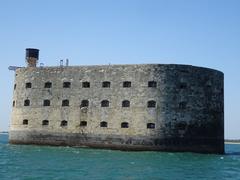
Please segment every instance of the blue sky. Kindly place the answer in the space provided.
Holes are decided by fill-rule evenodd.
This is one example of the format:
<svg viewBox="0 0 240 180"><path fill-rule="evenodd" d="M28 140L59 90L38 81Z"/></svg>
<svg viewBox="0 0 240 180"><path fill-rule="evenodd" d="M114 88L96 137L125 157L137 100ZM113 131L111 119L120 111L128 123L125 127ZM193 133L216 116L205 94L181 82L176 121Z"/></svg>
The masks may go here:
<svg viewBox="0 0 240 180"><path fill-rule="evenodd" d="M14 73L7 69L9 65L25 66L25 48L31 47L40 49L40 61L46 65L58 65L60 59L69 59L71 65L109 64L165 63L188 64L213 68L224 72L225 76L225 138L240 138L240 120L239 115L240 105L240 69L240 1L236 0L124 0L60 0L43 0L39 1L29 0L1 0L0 5L0 52L1 66L0 75L1 81L0 122L0 130L8 130L10 117L13 87Z"/></svg>

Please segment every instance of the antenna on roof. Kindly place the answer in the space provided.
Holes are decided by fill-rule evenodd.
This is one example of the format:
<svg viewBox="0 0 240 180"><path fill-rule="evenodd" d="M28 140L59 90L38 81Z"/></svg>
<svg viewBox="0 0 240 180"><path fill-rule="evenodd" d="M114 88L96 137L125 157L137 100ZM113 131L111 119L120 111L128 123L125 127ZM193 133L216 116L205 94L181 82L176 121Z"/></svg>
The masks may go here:
<svg viewBox="0 0 240 180"><path fill-rule="evenodd" d="M60 67L64 66L63 65L63 60L60 60Z"/></svg>
<svg viewBox="0 0 240 180"><path fill-rule="evenodd" d="M66 59L66 66L69 66L69 59Z"/></svg>

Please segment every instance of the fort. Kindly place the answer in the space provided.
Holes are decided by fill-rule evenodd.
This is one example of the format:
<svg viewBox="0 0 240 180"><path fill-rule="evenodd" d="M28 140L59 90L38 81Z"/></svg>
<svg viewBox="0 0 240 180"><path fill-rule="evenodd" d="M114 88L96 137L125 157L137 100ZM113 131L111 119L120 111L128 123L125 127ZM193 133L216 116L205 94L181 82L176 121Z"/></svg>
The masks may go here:
<svg viewBox="0 0 240 180"><path fill-rule="evenodd" d="M15 72L11 121L9 136L9 142L15 144L63 145L70 146L84 146L88 147L127 150L183 151L206 153L224 153L224 76L222 72L212 69L188 65L166 64L107 65L77 66L62 65L51 67L37 65L39 49L26 49L26 55L27 67L16 67Z"/></svg>

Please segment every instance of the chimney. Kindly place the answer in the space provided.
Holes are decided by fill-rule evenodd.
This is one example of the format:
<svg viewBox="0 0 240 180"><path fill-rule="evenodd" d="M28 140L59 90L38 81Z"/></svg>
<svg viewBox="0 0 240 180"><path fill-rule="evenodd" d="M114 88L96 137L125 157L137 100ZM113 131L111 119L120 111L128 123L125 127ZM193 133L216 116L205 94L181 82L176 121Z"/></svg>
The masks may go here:
<svg viewBox="0 0 240 180"><path fill-rule="evenodd" d="M38 62L39 56L39 49L27 48L26 51L26 62L28 67L36 67Z"/></svg>

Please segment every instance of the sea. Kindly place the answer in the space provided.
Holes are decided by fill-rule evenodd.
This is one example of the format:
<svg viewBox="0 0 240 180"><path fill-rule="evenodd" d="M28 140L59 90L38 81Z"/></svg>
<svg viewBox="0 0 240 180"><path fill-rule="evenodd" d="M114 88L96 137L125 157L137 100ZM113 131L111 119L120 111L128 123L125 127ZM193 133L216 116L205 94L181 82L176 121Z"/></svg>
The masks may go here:
<svg viewBox="0 0 240 180"><path fill-rule="evenodd" d="M100 180L148 180L195 180L199 179L214 180L240 180L240 144L225 144L226 154L224 155L205 154L191 153L154 152L132 152L113 150L107 150L73 147L58 147L46 146L24 145L12 145L8 143L8 134L0 134L0 180L83 180L87 179Z"/></svg>

